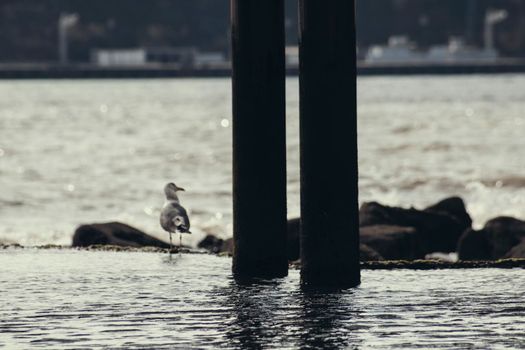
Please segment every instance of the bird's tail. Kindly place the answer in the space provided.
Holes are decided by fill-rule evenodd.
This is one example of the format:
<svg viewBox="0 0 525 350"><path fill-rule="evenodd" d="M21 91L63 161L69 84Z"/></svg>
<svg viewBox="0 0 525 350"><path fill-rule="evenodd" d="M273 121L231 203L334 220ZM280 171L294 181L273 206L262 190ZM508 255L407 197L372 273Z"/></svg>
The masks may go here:
<svg viewBox="0 0 525 350"><path fill-rule="evenodd" d="M183 233L191 234L191 232L189 230L189 226L183 216L175 216L173 219L173 221L176 227L178 232Z"/></svg>
<svg viewBox="0 0 525 350"><path fill-rule="evenodd" d="M185 226L180 226L178 229L180 233L192 234L191 233L193 232L189 231L189 228Z"/></svg>

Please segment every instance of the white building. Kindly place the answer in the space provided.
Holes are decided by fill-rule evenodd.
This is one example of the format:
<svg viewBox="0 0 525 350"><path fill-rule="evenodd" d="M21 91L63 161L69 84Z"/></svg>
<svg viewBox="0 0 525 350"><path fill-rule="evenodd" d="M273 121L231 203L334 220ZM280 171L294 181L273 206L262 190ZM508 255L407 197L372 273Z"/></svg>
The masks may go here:
<svg viewBox="0 0 525 350"><path fill-rule="evenodd" d="M132 66L136 67L154 64L169 64L183 66L208 66L216 63L225 61L224 54L215 52L199 53L196 48L188 47L175 48L167 47L159 47L155 48L138 48L116 49L96 49L92 51L91 60L95 65L108 67L111 66Z"/></svg>
<svg viewBox="0 0 525 350"><path fill-rule="evenodd" d="M145 65L147 61L146 52L144 49L139 48L135 49L123 49L103 50L105 49L98 50L94 50L91 55L92 62L99 66L141 66Z"/></svg>

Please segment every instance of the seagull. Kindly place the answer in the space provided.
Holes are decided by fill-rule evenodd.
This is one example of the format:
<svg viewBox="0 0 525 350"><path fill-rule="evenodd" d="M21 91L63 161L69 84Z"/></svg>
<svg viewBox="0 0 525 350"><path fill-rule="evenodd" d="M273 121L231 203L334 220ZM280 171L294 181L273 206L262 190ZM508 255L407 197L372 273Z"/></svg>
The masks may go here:
<svg viewBox="0 0 525 350"><path fill-rule="evenodd" d="M190 222L185 208L181 206L177 193L179 191L185 191L185 189L177 186L173 183L167 183L164 188L164 192L166 196L166 201L161 211L160 218L160 224L163 229L169 233L170 239L170 254L172 249L172 233L178 232L180 240L179 251L182 246L182 233L186 233L191 234L190 230Z"/></svg>

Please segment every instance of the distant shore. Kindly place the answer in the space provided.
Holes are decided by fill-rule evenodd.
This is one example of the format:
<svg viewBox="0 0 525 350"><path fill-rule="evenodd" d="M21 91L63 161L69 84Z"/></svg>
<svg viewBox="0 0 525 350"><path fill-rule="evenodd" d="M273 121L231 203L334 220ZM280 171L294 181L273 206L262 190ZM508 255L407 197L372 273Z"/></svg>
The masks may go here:
<svg viewBox="0 0 525 350"><path fill-rule="evenodd" d="M231 76L231 68L227 65L216 67L201 67L197 68L183 67L179 65L152 65L140 67L102 67L89 64L80 64L62 65L50 63L51 64L0 64L0 79L129 79L152 78L203 78L226 77ZM496 62L479 62L411 64L371 64L360 62L357 66L357 74L364 76L407 75L437 75L525 73L525 60L500 60ZM297 67L287 68L287 76L297 76L299 71Z"/></svg>

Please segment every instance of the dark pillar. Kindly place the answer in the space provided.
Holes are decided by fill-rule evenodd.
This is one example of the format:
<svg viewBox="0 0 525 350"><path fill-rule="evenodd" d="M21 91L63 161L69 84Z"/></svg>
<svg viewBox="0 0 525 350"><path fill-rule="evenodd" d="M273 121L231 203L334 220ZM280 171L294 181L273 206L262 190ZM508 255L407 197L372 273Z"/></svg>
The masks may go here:
<svg viewBox="0 0 525 350"><path fill-rule="evenodd" d="M231 0L232 28L233 100L233 177L234 225L234 243L233 274L238 279L257 277L273 278L286 276L288 271L286 248L286 154L285 131L285 69L284 46L284 4L282 0Z"/></svg>
<svg viewBox="0 0 525 350"><path fill-rule="evenodd" d="M301 158L301 215L302 219L301 250L302 267L301 272L302 284L306 287L333 287L340 288L357 286L360 282L359 253L357 137L355 31L355 0L300 0L300 114Z"/></svg>

